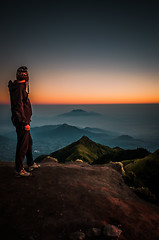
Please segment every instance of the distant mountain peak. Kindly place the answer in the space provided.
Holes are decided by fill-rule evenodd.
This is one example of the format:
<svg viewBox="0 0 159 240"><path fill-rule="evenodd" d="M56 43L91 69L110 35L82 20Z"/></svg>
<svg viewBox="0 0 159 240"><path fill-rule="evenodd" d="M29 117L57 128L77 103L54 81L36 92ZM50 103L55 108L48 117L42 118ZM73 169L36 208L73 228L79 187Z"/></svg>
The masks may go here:
<svg viewBox="0 0 159 240"><path fill-rule="evenodd" d="M65 123L60 125L59 124L58 128L56 128L55 132L65 134L63 133L68 134L72 133L72 130L74 132L75 131L76 132L81 130L77 127L75 126L73 126Z"/></svg>
<svg viewBox="0 0 159 240"><path fill-rule="evenodd" d="M116 139L121 140L127 141L134 140L134 138L128 135L122 135L120 136Z"/></svg>
<svg viewBox="0 0 159 240"><path fill-rule="evenodd" d="M60 125L66 127L69 126L68 124L64 123L65 124L62 124Z"/></svg>
<svg viewBox="0 0 159 240"><path fill-rule="evenodd" d="M86 117L93 116L101 116L101 114L96 112L90 111L92 112L88 112L82 109L75 109L71 110L70 112L68 112L58 115L58 117L78 117L83 116L81 117L88 116Z"/></svg>
<svg viewBox="0 0 159 240"><path fill-rule="evenodd" d="M62 124L58 127L62 128L66 128L75 127L68 124L64 123L65 124Z"/></svg>
<svg viewBox="0 0 159 240"><path fill-rule="evenodd" d="M70 112L77 113L77 112L80 113L85 113L87 111L80 109L75 109Z"/></svg>

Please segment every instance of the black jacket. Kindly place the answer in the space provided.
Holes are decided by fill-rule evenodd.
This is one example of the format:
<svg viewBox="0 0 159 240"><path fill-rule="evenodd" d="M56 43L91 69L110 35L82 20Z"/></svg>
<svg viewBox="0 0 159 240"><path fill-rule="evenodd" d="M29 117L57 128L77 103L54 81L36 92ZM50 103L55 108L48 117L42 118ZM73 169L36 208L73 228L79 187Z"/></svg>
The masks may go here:
<svg viewBox="0 0 159 240"><path fill-rule="evenodd" d="M17 127L21 125L24 126L30 123L32 114L32 110L30 101L28 97L28 93L26 91L26 87L25 83L18 83L17 79L13 82L10 80L8 84L10 94L11 106L12 117L11 118L13 123L15 127Z"/></svg>

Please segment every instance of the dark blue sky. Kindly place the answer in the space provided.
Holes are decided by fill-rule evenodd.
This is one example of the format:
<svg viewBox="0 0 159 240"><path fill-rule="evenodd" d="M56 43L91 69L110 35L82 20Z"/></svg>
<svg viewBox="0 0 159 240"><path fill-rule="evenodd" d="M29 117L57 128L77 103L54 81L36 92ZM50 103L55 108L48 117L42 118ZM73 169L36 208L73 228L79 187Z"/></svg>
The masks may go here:
<svg viewBox="0 0 159 240"><path fill-rule="evenodd" d="M1 88L3 88L8 78L14 78L13 73L20 65L27 65L32 72L36 73L40 69L48 69L64 67L68 66L72 68L76 67L106 67L132 69L136 71L140 71L158 72L159 66L159 4L155 1L144 1L140 2L128 1L103 1L64 0L52 1L6 1L1 3L0 12L1 37L0 38L0 51L1 55L0 62L0 74Z"/></svg>
<svg viewBox="0 0 159 240"><path fill-rule="evenodd" d="M7 1L1 4L1 36L0 40L1 54L1 66L4 67L22 63L26 61L29 65L34 64L41 65L52 62L58 63L72 62L77 63L85 61L92 62L113 62L118 64L122 62L125 64L146 66L154 69L158 69L159 57L159 6L152 1L139 3L118 1L118 5L115 1L84 1L80 0L66 1L59 1L28 2L19 1Z"/></svg>

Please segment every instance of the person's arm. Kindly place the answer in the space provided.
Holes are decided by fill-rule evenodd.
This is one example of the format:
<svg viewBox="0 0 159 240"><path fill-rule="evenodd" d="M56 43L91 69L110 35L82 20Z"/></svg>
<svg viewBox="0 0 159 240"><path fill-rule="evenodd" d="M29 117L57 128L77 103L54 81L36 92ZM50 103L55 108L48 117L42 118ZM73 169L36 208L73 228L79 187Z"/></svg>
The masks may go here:
<svg viewBox="0 0 159 240"><path fill-rule="evenodd" d="M25 127L28 123L27 124L27 120L25 116L23 105L23 87L20 83L19 86L20 87L18 87L16 92L15 93L15 112L17 120L19 125L21 125Z"/></svg>

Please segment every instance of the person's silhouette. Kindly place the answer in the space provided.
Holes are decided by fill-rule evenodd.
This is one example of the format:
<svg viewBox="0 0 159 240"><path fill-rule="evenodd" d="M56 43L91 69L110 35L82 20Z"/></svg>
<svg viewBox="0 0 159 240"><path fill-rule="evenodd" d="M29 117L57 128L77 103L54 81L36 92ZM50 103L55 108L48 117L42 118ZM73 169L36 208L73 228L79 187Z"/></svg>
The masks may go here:
<svg viewBox="0 0 159 240"><path fill-rule="evenodd" d="M28 94L26 90L26 86L29 80L29 76L27 67L23 66L17 69L16 77L17 79L13 82L10 80L8 84L10 95L11 107L12 117L11 117L13 124L16 128L17 138L17 144L15 161L16 175L19 176L23 176L25 177L30 176L30 172L26 171L23 166L23 162L26 155L27 160L28 170L31 171L39 167L33 160L32 149L32 139L30 133L30 124L32 113L32 109L30 101L28 97Z"/></svg>

